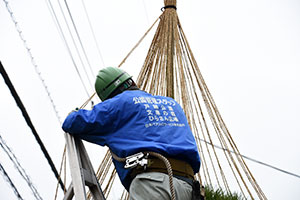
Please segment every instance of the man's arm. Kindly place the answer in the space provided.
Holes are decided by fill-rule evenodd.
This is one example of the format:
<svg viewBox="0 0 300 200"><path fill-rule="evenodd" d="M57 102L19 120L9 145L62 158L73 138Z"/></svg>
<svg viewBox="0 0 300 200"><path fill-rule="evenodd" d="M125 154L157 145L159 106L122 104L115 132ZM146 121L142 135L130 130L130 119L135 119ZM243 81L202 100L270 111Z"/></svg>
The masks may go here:
<svg viewBox="0 0 300 200"><path fill-rule="evenodd" d="M95 106L94 106L93 110L89 110L81 109L80 110L71 112L65 120L62 127L64 131L74 135L87 134L99 134L104 133L112 129L113 127L113 120L114 116L112 111L108 107L104 105L100 105L101 103Z"/></svg>

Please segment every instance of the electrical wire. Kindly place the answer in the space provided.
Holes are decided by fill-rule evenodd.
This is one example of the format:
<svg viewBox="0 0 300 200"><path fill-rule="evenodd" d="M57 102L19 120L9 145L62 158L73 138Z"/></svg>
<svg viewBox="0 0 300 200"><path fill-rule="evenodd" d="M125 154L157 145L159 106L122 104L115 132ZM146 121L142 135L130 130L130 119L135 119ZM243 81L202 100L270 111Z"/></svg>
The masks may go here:
<svg viewBox="0 0 300 200"><path fill-rule="evenodd" d="M86 67L84 63L81 55L79 51L79 49L75 41L75 39L73 35L70 27L66 17L63 10L62 6L59 0L57 2L60 8L61 13L65 22L66 26L70 36L75 49L78 57L80 61L86 76L91 87L93 87L92 84L92 83L87 72ZM89 62L88 63L89 65Z"/></svg>
<svg viewBox="0 0 300 200"><path fill-rule="evenodd" d="M77 65L73 56L70 48L68 44L65 36L63 32L62 28L60 24L57 16L52 4L50 0L46 0L46 3L53 20L64 43L68 53L72 61L73 65L74 66L78 76L85 91L88 97L90 96L86 86L80 73Z"/></svg>
<svg viewBox="0 0 300 200"><path fill-rule="evenodd" d="M104 60L101 52L100 49L98 42L96 38L94 30L89 16L85 5L84 0L82 0L82 4L85 12L86 17L88 21L91 32L92 32L93 38L94 39L98 54L99 54L100 58L100 59L102 62L103 66L105 66Z"/></svg>
<svg viewBox="0 0 300 200"><path fill-rule="evenodd" d="M0 173L1 171L5 179L10 185L10 186L13 190L15 194L19 200L23 200L23 199L15 186L7 173L3 167L1 163L0 164Z"/></svg>
<svg viewBox="0 0 300 200"><path fill-rule="evenodd" d="M24 118L27 124L31 130L44 155L48 162L55 176L60 183L61 189L64 190L65 188L64 184L63 183L60 179L59 175L53 162L48 152L40 138L28 114L25 107L22 102L13 85L9 78L9 77L4 68L1 62L0 63L0 73L2 74L3 78L11 93L17 105L21 111Z"/></svg>
<svg viewBox="0 0 300 200"><path fill-rule="evenodd" d="M27 42L24 37L12 10L9 5L9 3L7 0L3 0L4 4L5 3L7 11L9 12L11 19L13 22L21 40L22 40L25 47L30 58L31 62L34 67L35 70L39 77L51 103L53 109L58 120L60 124L62 124L61 119L59 115L58 111L51 96L50 92L47 86L43 77L42 76L38 66L36 63L32 53L31 54L31 50L28 45Z"/></svg>
<svg viewBox="0 0 300 200"><path fill-rule="evenodd" d="M0 134L0 145L2 148L14 165L14 166L23 178L27 183L33 194L37 200L42 200L42 198L28 176L23 167L22 167L14 153L12 151L10 147L8 147L8 146L1 136Z"/></svg>
<svg viewBox="0 0 300 200"><path fill-rule="evenodd" d="M87 62L92 75L95 77L95 75L91 67L91 65L88 58L87 54L84 47L80 36L76 25L74 19L72 15L68 4L66 0L64 0L68 13L72 22L72 24L76 34L81 47Z"/></svg>

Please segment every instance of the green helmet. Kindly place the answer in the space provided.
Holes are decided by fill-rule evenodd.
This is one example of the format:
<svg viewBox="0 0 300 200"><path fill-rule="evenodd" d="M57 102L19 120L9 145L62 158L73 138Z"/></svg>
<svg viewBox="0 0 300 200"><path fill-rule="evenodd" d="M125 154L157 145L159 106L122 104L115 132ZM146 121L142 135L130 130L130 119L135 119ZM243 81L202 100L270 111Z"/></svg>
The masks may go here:
<svg viewBox="0 0 300 200"><path fill-rule="evenodd" d="M96 92L101 100L103 101L107 99L111 93L126 81L132 77L126 72L118 68L114 67L107 67L105 68L100 70L98 74L96 79L95 86Z"/></svg>

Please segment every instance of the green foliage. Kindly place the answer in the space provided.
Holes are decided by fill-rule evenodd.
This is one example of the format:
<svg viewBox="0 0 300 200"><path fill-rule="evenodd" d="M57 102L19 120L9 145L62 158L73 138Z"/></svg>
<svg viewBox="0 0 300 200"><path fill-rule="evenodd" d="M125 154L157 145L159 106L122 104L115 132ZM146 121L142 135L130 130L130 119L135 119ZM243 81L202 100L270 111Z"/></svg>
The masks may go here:
<svg viewBox="0 0 300 200"><path fill-rule="evenodd" d="M205 186L205 194L206 200L240 200L245 199L242 196L235 192L234 193L230 193L226 192L222 189L220 188L214 189L213 187L209 186Z"/></svg>

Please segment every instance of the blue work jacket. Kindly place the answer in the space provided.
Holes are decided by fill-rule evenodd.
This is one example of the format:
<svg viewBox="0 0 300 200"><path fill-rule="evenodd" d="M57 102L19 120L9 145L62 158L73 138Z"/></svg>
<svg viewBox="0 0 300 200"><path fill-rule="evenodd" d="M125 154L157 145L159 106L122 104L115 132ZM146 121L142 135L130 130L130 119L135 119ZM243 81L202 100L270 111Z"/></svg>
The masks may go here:
<svg viewBox="0 0 300 200"><path fill-rule="evenodd" d="M179 104L172 98L160 96L155 96L140 90L129 90L94 106L92 110L86 110L82 109L71 113L66 119L63 124L63 130L86 141L109 147L111 151L119 157L125 157L143 151L151 151L159 153L165 156L185 161L191 165L195 173L199 172L200 165L200 159L194 137L189 126L183 110ZM113 160L118 174L124 187L128 190L132 179L130 176L130 169L124 169L124 163Z"/></svg>

